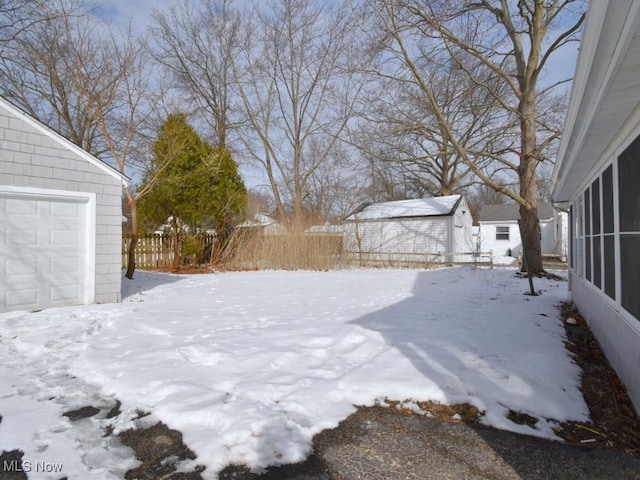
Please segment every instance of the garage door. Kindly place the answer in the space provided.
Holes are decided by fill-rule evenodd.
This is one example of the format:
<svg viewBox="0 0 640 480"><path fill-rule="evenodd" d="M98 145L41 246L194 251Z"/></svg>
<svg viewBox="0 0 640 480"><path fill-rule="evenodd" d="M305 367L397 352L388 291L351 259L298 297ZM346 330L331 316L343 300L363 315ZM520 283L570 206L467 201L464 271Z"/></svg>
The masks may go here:
<svg viewBox="0 0 640 480"><path fill-rule="evenodd" d="M92 270L89 265L91 220L89 216L90 198L69 194L48 194L0 190L0 264L2 275L0 282L0 311L36 309L73 304L87 303L93 293L89 274Z"/></svg>

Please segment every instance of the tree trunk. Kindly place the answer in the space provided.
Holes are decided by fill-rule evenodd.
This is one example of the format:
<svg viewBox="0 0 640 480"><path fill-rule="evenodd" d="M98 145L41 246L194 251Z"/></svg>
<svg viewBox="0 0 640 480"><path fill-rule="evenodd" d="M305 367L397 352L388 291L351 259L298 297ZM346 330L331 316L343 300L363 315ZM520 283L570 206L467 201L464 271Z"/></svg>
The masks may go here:
<svg viewBox="0 0 640 480"><path fill-rule="evenodd" d="M135 250L137 246L138 242L138 234L132 233L129 245L127 270L124 276L129 279L133 279L133 277L135 270Z"/></svg>
<svg viewBox="0 0 640 480"><path fill-rule="evenodd" d="M132 227L132 234L129 246L127 270L125 276L127 279L133 279L135 268L136 259L135 250L137 246L138 240L137 204L136 201L129 189L127 187L125 191L130 208Z"/></svg>
<svg viewBox="0 0 640 480"><path fill-rule="evenodd" d="M520 182L520 195L523 201L520 205L520 213L524 238L523 255L527 255L530 272L534 274L543 272L541 245L541 232L537 209L537 180L536 169L538 162L538 155L536 139L535 110L535 91L526 89L519 109L521 113L521 157L518 171ZM521 270L525 271L524 261Z"/></svg>
<svg viewBox="0 0 640 480"><path fill-rule="evenodd" d="M532 274L543 272L541 245L541 230L536 206L526 205L528 206L520 205L520 213L522 224L522 231L524 236L523 247L523 255L526 255L529 268ZM526 271L525 264L523 260L521 271Z"/></svg>

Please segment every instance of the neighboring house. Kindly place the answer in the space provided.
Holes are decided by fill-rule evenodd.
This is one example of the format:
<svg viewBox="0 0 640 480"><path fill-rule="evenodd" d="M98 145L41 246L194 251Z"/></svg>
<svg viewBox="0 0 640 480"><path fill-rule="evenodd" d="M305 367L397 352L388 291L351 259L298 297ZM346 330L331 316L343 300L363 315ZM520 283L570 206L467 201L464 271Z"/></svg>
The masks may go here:
<svg viewBox="0 0 640 480"><path fill-rule="evenodd" d="M125 179L121 174L0 97L0 311L41 309L56 306L120 301L121 295L122 189Z"/></svg>
<svg viewBox="0 0 640 480"><path fill-rule="evenodd" d="M483 252L493 252L494 256L502 256L519 257L522 252L521 237L518 222L520 216L518 204L513 203L493 205L485 205L481 207L478 217L478 236L479 250ZM557 211L547 202L538 202L538 210L541 232L541 249L543 254L559 255L564 259L567 254L567 232L568 216L564 213Z"/></svg>
<svg viewBox="0 0 640 480"><path fill-rule="evenodd" d="M287 232L287 228L271 217L263 213L258 213L251 219L239 224L237 228L259 233L266 236L278 235L282 235Z"/></svg>
<svg viewBox="0 0 640 480"><path fill-rule="evenodd" d="M470 260L470 256L464 254L472 251L472 218L466 201L462 195L363 204L344 220L344 250L356 258L367 261L410 262L453 262Z"/></svg>
<svg viewBox="0 0 640 480"><path fill-rule="evenodd" d="M609 360L626 386L637 412L640 412L640 29L640 2L632 0L598 0L589 3L566 122L553 177L553 198L557 205L570 211L570 287L572 300L587 321Z"/></svg>

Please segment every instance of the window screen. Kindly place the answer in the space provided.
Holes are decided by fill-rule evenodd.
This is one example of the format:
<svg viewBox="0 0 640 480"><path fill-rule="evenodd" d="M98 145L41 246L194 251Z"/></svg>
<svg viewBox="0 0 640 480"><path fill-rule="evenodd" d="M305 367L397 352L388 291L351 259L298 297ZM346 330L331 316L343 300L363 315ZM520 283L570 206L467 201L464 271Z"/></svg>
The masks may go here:
<svg viewBox="0 0 640 480"><path fill-rule="evenodd" d="M590 281L592 280L591 269L592 262L591 261L592 257L591 252L591 237L585 237L585 278Z"/></svg>
<svg viewBox="0 0 640 480"><path fill-rule="evenodd" d="M621 282L620 287L621 305L636 318L640 320L640 275L638 275L640 268L640 216L640 137L637 137L618 158L619 212L620 244L620 274Z"/></svg>
<svg viewBox="0 0 640 480"><path fill-rule="evenodd" d="M591 210L592 214L591 218L592 222L592 233L595 235L600 233L600 187L599 178L592 183L591 190Z"/></svg>
<svg viewBox="0 0 640 480"><path fill-rule="evenodd" d="M640 180L640 136L620 155L618 162L620 229L621 232L640 232L640 194L639 190Z"/></svg>
<svg viewBox="0 0 640 480"><path fill-rule="evenodd" d="M637 319L640 319L640 296L638 293L640 290L640 275L638 275L639 262L640 240L640 235L621 235L620 240L621 268L621 303L623 307Z"/></svg>
<svg viewBox="0 0 640 480"><path fill-rule="evenodd" d="M603 262L603 271L604 291L610 298L615 299L615 283L616 279L615 270L615 248L614 225L614 208L613 167L611 164L603 173L601 179L602 222L603 228L602 244L603 254L602 258Z"/></svg>
<svg viewBox="0 0 640 480"><path fill-rule="evenodd" d="M611 165L603 172L602 179L602 198L603 230L605 234L614 232L614 223L613 200L613 166Z"/></svg>
<svg viewBox="0 0 640 480"><path fill-rule="evenodd" d="M585 228L584 235L591 235L591 209L590 194L590 190L586 189L584 193L584 230Z"/></svg>
<svg viewBox="0 0 640 480"><path fill-rule="evenodd" d="M601 288L602 286L602 282L601 277L602 273L601 262L601 236L593 236L593 282L596 287Z"/></svg>
<svg viewBox="0 0 640 480"><path fill-rule="evenodd" d="M614 236L608 235L604 237L604 291L610 298L615 299L615 242Z"/></svg>

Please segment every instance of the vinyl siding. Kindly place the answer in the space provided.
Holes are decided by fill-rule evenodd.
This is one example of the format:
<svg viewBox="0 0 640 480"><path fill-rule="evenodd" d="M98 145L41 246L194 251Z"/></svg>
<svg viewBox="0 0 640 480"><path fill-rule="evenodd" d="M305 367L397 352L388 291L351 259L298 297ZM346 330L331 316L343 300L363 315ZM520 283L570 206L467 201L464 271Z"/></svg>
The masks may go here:
<svg viewBox="0 0 640 480"><path fill-rule="evenodd" d="M481 222L479 229L480 243L481 245L480 250L484 252L492 251L495 256L509 256L516 257L520 256L522 252L521 237L517 221L497 221L495 222ZM540 221L541 233L541 248L543 254L553 254L560 253L563 240L557 236L562 233L562 228L559 233L556 230L556 223L554 220ZM509 240L496 240L496 231L498 226L505 227L509 227Z"/></svg>
<svg viewBox="0 0 640 480"><path fill-rule="evenodd" d="M381 220L353 221L345 223L344 247L347 252L356 253L361 252L376 260L405 261L436 261L438 253L449 253L448 246L450 217L435 217L426 219L422 218L387 219Z"/></svg>
<svg viewBox="0 0 640 480"><path fill-rule="evenodd" d="M611 364L617 372L625 385L637 412L640 412L640 323L621 313L618 306L612 301L603 295L601 291L579 276L571 273L571 293L572 299L589 325Z"/></svg>

